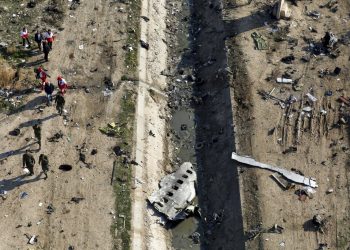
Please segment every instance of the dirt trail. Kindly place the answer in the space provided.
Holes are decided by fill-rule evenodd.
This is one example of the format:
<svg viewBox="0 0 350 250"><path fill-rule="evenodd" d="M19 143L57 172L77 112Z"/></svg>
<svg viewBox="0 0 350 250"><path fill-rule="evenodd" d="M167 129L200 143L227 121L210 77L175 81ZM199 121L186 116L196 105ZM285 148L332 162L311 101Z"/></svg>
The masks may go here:
<svg viewBox="0 0 350 250"><path fill-rule="evenodd" d="M115 6L107 4L103 1L84 1L77 10L69 12L64 24L64 30L58 34L49 63L43 66L48 69L54 83L57 75L62 74L69 83L78 87L87 86L91 93L80 90L69 90L66 96L66 108L68 112L68 121L65 127L62 117L56 115L54 106L44 108L43 112L37 112L36 107L45 102L44 92L31 95L24 110L5 118L1 122L0 137L3 138L0 147L0 152L2 183L8 191L8 198L1 202L3 219L0 224L1 236L1 249L26 249L27 240L24 234L38 235L37 249L67 249L69 245L82 249L111 249L113 244L110 228L115 200L110 180L113 161L111 148L115 145L115 140L100 133L98 128L116 119L121 91L116 91L109 97L105 98L102 94L104 77L110 77L112 81L117 82L122 72L123 59L121 44L115 41L113 34L118 34L119 29L123 27L120 21L127 19L125 14L115 18L116 12ZM46 153L49 157L51 168L48 179L44 181L42 175L37 176L41 168L36 164L34 177L26 177L22 179L21 158L25 149L34 150L34 156L37 161L40 153ZM33 145L33 132L31 126L38 120L42 120L42 150L36 153L37 145ZM79 154L75 147L80 147L86 143L86 159L95 167L88 169L79 161ZM61 129L65 137L57 143L51 143L46 140ZM58 166L64 163L71 164L74 168L68 172L58 171ZM17 127L22 129L19 137L9 137L8 132ZM51 203L56 210L50 215L46 213L46 208ZM72 197L84 197L78 205L70 201ZM28 192L28 198L19 199L21 192ZM89 154L94 147L99 152L93 156ZM83 49L78 48L83 44Z"/></svg>
<svg viewBox="0 0 350 250"><path fill-rule="evenodd" d="M159 217L150 206L147 206L146 199L158 186L158 182L164 174L165 160L167 156L166 139L166 122L164 118L166 115L164 108L166 105L166 96L163 91L166 86L166 81L165 76L160 76L160 71L166 67L167 54L166 45L161 38L165 39L164 31L165 29L165 1L142 0L141 9L141 16L149 18L149 22L141 18L141 39L149 44L150 49L148 50L141 48L139 52L139 78L136 117L136 161L141 163L141 167L137 167L134 172L135 182L135 186L133 202L132 223L132 249L169 249L169 236L165 229L157 223ZM150 136L150 131L154 132L155 136Z"/></svg>

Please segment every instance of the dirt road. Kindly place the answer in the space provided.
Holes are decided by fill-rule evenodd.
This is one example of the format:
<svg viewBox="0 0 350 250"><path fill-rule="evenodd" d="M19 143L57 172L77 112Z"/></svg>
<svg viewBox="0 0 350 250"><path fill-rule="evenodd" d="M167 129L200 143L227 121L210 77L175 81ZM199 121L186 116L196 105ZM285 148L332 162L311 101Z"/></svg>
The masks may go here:
<svg viewBox="0 0 350 250"><path fill-rule="evenodd" d="M117 83L123 73L124 57L121 43L116 40L126 36L120 33L127 18L126 14L118 12L118 6L100 1L83 1L76 11L69 11L62 26L64 30L58 34L53 46L53 51L50 55L50 62L44 65L48 70L54 85L57 74L62 74L69 84L73 84L79 89L67 91L66 98L67 121L57 115L54 106L46 107L44 93L33 94L28 97L28 102L24 109L2 119L0 133L1 143L0 148L2 188L8 191L6 200L1 201L2 219L0 225L2 233L0 237L1 249L26 249L28 240L24 234L37 235L38 241L35 249L67 249L70 245L78 249L112 249L114 243L110 232L113 221L115 199L110 181L113 163L112 148L115 144L115 139L104 135L97 129L109 122L115 121L118 113L118 104L124 89L123 85L109 97L103 97L105 79ZM36 164L34 177L24 177L21 167L22 154L27 149L31 149L37 162L40 153L48 154L51 167L48 180L44 180L40 172L40 167ZM38 152L33 137L32 125L38 120L42 121L42 150ZM91 169L79 161L79 150L84 144L87 163L91 163ZM48 138L60 131L64 133L63 139L56 143L48 142ZM64 172L57 168L62 164L69 164L73 166L72 171ZM20 135L16 137L8 135L9 131L16 128L22 129ZM47 214L47 207L51 204L55 208L52 214ZM74 197L85 198L77 204L70 200ZM90 155L93 148L97 149L97 155ZM25 198L20 198L24 191L29 195ZM43 111L39 112L38 106L42 107ZM34 62L38 57L31 58Z"/></svg>

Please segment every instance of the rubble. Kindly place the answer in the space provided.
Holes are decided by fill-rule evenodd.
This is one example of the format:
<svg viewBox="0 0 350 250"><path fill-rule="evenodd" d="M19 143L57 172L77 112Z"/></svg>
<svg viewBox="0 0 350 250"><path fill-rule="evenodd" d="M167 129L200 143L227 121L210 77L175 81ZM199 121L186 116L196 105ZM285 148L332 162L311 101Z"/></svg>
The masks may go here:
<svg viewBox="0 0 350 250"><path fill-rule="evenodd" d="M318 232L323 233L324 233L327 221L326 219L323 219L321 215L317 214L315 216L314 214L312 221L313 225Z"/></svg>
<svg viewBox="0 0 350 250"><path fill-rule="evenodd" d="M232 152L231 160L232 159L242 163L252 166L270 170L276 172L280 173L282 175L286 178L294 182L315 188L318 187L318 186L314 178L304 176L284 169L280 167L277 167L270 165L258 162L253 159L249 157L241 156L238 155L234 152Z"/></svg>
<svg viewBox="0 0 350 250"><path fill-rule="evenodd" d="M256 32L253 32L251 35L253 39L255 44L255 48L258 50L267 50L268 48L268 44L266 40L263 36Z"/></svg>
<svg viewBox="0 0 350 250"><path fill-rule="evenodd" d="M291 10L289 8L288 4L283 0L279 0L275 5L273 10L273 14L276 18L277 19L282 19L280 18L289 19L291 16Z"/></svg>
<svg viewBox="0 0 350 250"><path fill-rule="evenodd" d="M180 166L178 170L173 173L166 176L160 181L159 185L160 189L155 191L148 197L148 201L153 205L155 209L162 213L166 215L169 220L180 220L185 218L184 209L189 205L196 195L195 187L195 183L197 178L196 173L191 163L185 162Z"/></svg>

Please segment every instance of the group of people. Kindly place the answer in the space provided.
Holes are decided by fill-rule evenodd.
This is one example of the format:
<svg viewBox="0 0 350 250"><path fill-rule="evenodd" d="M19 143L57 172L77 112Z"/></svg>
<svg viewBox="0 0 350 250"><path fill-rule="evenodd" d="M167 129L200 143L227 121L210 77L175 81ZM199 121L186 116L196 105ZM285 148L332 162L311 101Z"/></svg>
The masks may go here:
<svg viewBox="0 0 350 250"><path fill-rule="evenodd" d="M22 159L23 167L24 168L28 169L29 173L27 173L31 176L34 175L34 166L36 162L34 157L30 152L29 150L26 150L25 154L24 154ZM49 170L49 161L47 155L43 154L40 154L39 159L39 163L42 167L42 171L45 175L45 179L49 178L48 177L47 173ZM41 148L41 125L40 123L33 125L34 135L39 145L39 151Z"/></svg>
<svg viewBox="0 0 350 250"><path fill-rule="evenodd" d="M39 50L44 52L45 58L44 56L45 61L48 61L48 53L52 50L52 46L54 39L54 35L49 28L46 32L42 33L37 30L34 39L38 46ZM55 87L52 83L48 81L48 77L51 77L43 67L42 65L36 69L36 78L41 81L41 91L45 91L47 99L47 104L50 105L53 100L53 94ZM59 114L62 115L63 113L65 102L64 95L68 89L68 85L66 81L60 74L57 78L57 85L59 90L55 98L56 108ZM34 167L36 162L34 156L27 149L22 159L23 163L23 168L26 168L29 175L34 175ZM45 175L46 180L48 176L47 173L49 170L49 161L47 155L43 154L40 154L38 161L42 168L42 171ZM41 149L41 123L39 122L33 126L34 135L39 145L39 152ZM31 42L29 39L29 34L26 28L24 27L21 32L21 37L23 41L23 46L27 47L31 47Z"/></svg>
<svg viewBox="0 0 350 250"><path fill-rule="evenodd" d="M44 32L40 32L38 29L35 34L34 39L38 46L38 49L43 51L45 61L48 62L48 56L50 52L52 49L52 45L55 38L55 36L51 30L52 29L49 29ZM24 47L29 47L31 46L31 42L29 38L29 33L26 27L23 27L22 32L21 30L20 35L22 39L22 43Z"/></svg>
<svg viewBox="0 0 350 250"><path fill-rule="evenodd" d="M36 78L41 80L41 90L44 90L46 94L47 98L47 104L50 105L53 100L53 93L55 88L53 84L46 79L50 77L41 65L36 71L37 75ZM68 85L66 81L62 76L58 76L57 79L57 83L59 90L59 91L56 96L55 101L57 110L60 116L61 114L62 116L65 103L64 94L65 94L67 89L68 89Z"/></svg>

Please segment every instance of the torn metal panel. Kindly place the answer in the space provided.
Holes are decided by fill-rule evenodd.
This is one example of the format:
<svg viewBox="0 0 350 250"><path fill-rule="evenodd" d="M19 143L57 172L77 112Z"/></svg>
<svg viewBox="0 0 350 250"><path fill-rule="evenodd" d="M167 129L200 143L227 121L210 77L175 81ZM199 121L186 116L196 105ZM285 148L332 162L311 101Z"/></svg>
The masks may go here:
<svg viewBox="0 0 350 250"><path fill-rule="evenodd" d="M183 211L191 202L195 198L196 194L195 187L195 183L197 178L195 170L190 162L186 162L181 165L177 171L164 177L159 183L160 189L153 192L151 196L148 198L149 202L153 205L155 209L164 214L171 220L175 220L184 219L185 215Z"/></svg>
<svg viewBox="0 0 350 250"><path fill-rule="evenodd" d="M284 169L280 167L277 167L255 161L254 159L246 156L240 156L238 155L234 152L232 152L232 156L231 157L232 159L245 164L256 167L269 170L280 173L282 175L286 178L296 183L297 183L309 186L314 188L318 187L318 186L314 178L308 177L306 177Z"/></svg>

